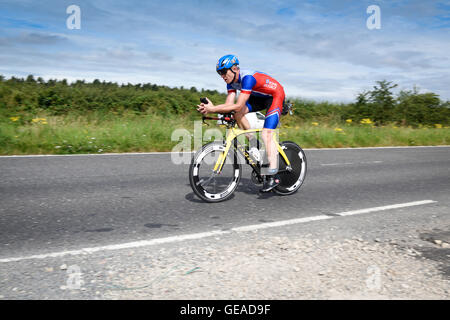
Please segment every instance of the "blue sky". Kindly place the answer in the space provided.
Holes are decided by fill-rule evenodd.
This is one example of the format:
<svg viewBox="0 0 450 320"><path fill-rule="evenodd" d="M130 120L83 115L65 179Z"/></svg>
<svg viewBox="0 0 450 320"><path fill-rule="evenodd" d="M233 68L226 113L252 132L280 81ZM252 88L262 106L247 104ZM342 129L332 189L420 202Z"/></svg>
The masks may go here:
<svg viewBox="0 0 450 320"><path fill-rule="evenodd" d="M431 91L440 95L442 99L450 99L450 1L387 0L299 1L282 0L250 1L222 1L204 0L162 1L158 0L142 1L106 1L50 0L32 1L18 0L10 1L0 0L0 73L7 77L14 76L25 77L30 74L44 78L102 80L123 83L154 83L162 85L216 89L225 93L224 81L215 73L215 63L220 56L231 53L238 55L243 69L254 69L268 73L281 82L288 96L331 101L353 101L358 93L372 88L376 81L385 79L399 84L399 89L412 89L415 85L423 92ZM74 4L81 8L81 30L71 30L66 27L67 7ZM365 12L369 5L378 5L381 10L381 29L369 30L365 24L370 15Z"/></svg>

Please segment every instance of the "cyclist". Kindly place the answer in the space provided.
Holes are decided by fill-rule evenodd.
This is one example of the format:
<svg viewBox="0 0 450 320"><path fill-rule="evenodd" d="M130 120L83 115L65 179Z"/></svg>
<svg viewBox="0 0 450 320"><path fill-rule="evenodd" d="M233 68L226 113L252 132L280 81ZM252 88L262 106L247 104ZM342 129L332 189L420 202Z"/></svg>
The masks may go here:
<svg viewBox="0 0 450 320"><path fill-rule="evenodd" d="M262 138L266 147L269 164L269 170L263 185L261 192L268 192L278 185L280 181L278 174L278 151L273 140L273 132L277 127L281 116L285 98L284 90L279 82L265 73L257 71L245 70L241 70L239 66L239 61L235 55L225 55L219 59L216 68L217 72L227 84L227 88L228 94L225 103L215 106L208 98L208 104L201 103L198 107L198 111L204 114L211 113L226 113L235 112L234 116L239 127L245 130L250 129L250 125L245 116L248 112L254 112L267 109L262 134ZM240 92L236 102L236 92Z"/></svg>

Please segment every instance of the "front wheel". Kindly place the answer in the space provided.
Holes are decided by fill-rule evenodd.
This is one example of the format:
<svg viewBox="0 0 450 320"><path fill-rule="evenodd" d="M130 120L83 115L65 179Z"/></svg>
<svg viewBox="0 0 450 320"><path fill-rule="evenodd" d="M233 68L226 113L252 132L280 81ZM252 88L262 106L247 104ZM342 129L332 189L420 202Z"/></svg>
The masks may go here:
<svg viewBox="0 0 450 320"><path fill-rule="evenodd" d="M207 202L218 202L226 200L231 196L238 186L242 173L242 167L233 149L230 148L220 173L215 173L213 169L219 156L224 152L225 146L220 142L217 141L206 144L199 150L195 154L192 159L189 171L189 178L190 184L194 192L198 197Z"/></svg>
<svg viewBox="0 0 450 320"><path fill-rule="evenodd" d="M306 156L303 150L296 143L289 141L285 141L281 143L281 146L286 155L289 160L291 165L291 169L287 171L287 167L286 163L281 155L279 155L279 168L280 184L272 190L279 195L290 195L298 191L298 190L302 185L305 179L307 168L307 163Z"/></svg>

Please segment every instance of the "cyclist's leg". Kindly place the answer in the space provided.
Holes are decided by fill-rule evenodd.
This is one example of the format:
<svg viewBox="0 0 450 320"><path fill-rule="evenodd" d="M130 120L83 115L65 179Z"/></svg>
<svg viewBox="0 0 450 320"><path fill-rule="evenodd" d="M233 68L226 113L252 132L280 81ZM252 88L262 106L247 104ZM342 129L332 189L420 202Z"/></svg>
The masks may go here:
<svg viewBox="0 0 450 320"><path fill-rule="evenodd" d="M279 92L281 93L273 97L273 101L271 107L267 110L266 117L263 130L262 135L263 140L266 146L267 154L269 162L269 173L274 174L278 171L278 151L275 144L274 139L274 131L278 126L281 115L284 99L284 92Z"/></svg>
<svg viewBox="0 0 450 320"><path fill-rule="evenodd" d="M249 107L247 106L234 114L234 118L235 118L239 128L246 130L250 129L250 125L246 117L244 115L251 111L249 111Z"/></svg>
<svg viewBox="0 0 450 320"><path fill-rule="evenodd" d="M266 150L269 163L269 169L262 172L266 177L263 187L260 191L263 192L268 192L277 186L278 186L281 180L278 174L278 151L274 139L274 132L278 125L281 116L284 98L284 92L281 90L278 95L275 95L271 106L267 112L263 130L262 131L262 137L266 147Z"/></svg>
<svg viewBox="0 0 450 320"><path fill-rule="evenodd" d="M257 96L251 95L246 104L248 108L249 112L255 112L269 109L272 105L273 101L273 97L271 96Z"/></svg>
<svg viewBox="0 0 450 320"><path fill-rule="evenodd" d="M248 121L245 116L247 113L259 111L268 109L272 103L272 97L258 97L251 95L246 103L246 108L244 108L235 114L235 118L240 128L246 130L250 129L250 125Z"/></svg>
<svg viewBox="0 0 450 320"><path fill-rule="evenodd" d="M273 98L271 96L263 97L262 97L251 95L246 104L247 108L248 108L248 112L255 112L259 111L266 110L272 105ZM255 133L251 133L246 135L250 142L251 141L255 141Z"/></svg>

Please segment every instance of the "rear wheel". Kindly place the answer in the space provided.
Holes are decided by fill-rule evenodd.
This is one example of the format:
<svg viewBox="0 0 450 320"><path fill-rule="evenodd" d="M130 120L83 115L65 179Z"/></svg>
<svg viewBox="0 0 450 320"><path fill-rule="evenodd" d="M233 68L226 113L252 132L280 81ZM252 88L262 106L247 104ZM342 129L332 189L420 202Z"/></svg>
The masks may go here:
<svg viewBox="0 0 450 320"><path fill-rule="evenodd" d="M200 150L196 152L192 159L189 171L189 176L190 184L194 192L198 197L207 202L219 202L228 199L236 189L240 181L242 173L242 167L237 158L233 149L230 149L228 153L220 173L214 173L214 167L218 157L225 151L225 146L220 142L212 142L203 146Z"/></svg>
<svg viewBox="0 0 450 320"><path fill-rule="evenodd" d="M285 141L280 144L286 154L290 162L291 166L290 171L287 167L286 163L281 155L279 155L279 168L280 184L272 190L279 195L289 195L295 193L302 185L305 179L307 168L307 163L306 156L303 150L296 143L289 141Z"/></svg>

